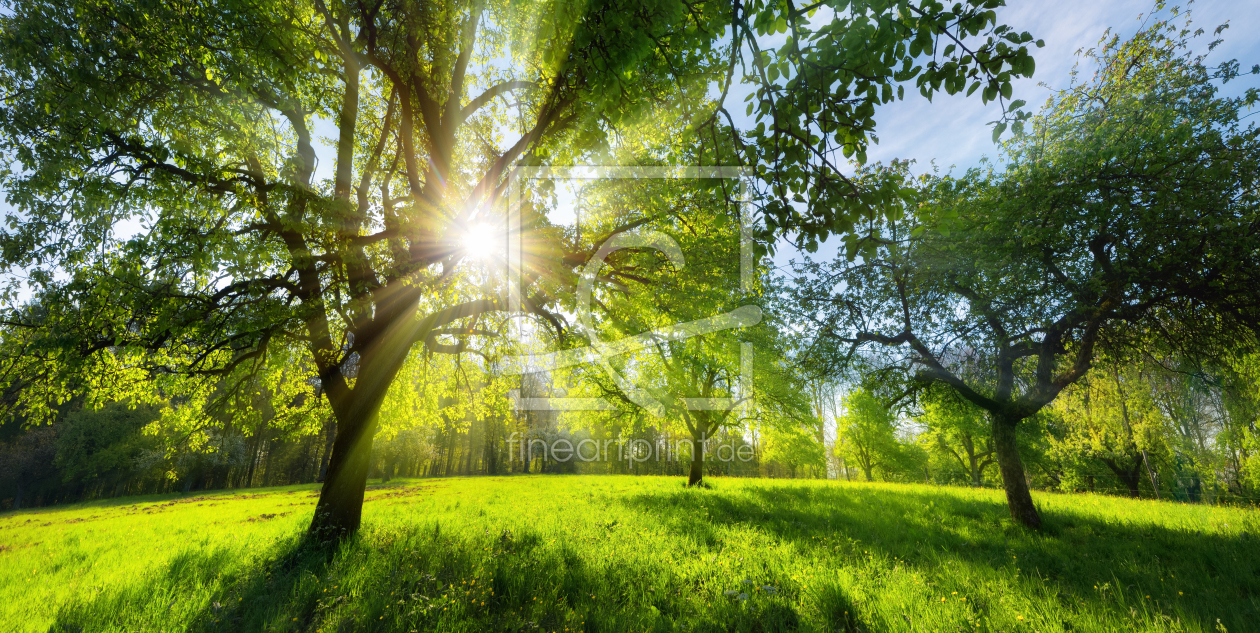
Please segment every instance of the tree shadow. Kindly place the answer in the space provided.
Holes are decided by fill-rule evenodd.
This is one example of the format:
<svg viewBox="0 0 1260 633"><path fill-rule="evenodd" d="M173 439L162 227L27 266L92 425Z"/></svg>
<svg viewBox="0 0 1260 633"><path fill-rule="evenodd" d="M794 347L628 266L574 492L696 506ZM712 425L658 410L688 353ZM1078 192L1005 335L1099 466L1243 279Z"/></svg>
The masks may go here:
<svg viewBox="0 0 1260 633"><path fill-rule="evenodd" d="M799 555L839 569L878 556L932 576L943 566L975 566L964 578L999 582L998 592L1023 593L1068 614L1129 614L1129 608L1172 604L1187 630L1214 630L1217 619L1231 632L1252 630L1260 609L1260 552L1253 541L1144 525L1117 525L1082 511L1046 513L1046 529L1033 533L1012 524L1001 501L938 492L845 486L717 485L711 490L667 488L607 497L626 511L648 516L676 539L687 538L680 554L710 566L731 546L726 528L744 526L790 547L767 555L764 577L746 586L735 576L717 578L732 585L713 587L713 575L677 573L671 560L653 556L601 558L585 543L614 536L618 522L587 523L567 541L533 526L496 520L420 521L368 526L353 538L330 548L296 535L244 560L237 548L186 551L152 574L61 608L51 631L135 630L234 631L564 631L655 631L758 632L810 630L817 624L848 633L910 630L898 614L873 614L863 594L848 595L839 582L806 591L773 563ZM999 613L1005 606L976 595L969 608ZM1028 582L1043 583L1048 590L1033 597L1028 591ZM1173 596L1188 586L1194 593L1178 603ZM1063 622L1042 630L1069 630L1075 623ZM1178 582L1155 588L1161 575Z"/></svg>
<svg viewBox="0 0 1260 633"><path fill-rule="evenodd" d="M630 508L656 515L671 530L717 551L723 546L716 527L752 526L812 556L832 557L838 566L873 551L929 573L942 565L961 564L1021 574L1024 579L1037 579L1053 588L1055 600L1070 611L1109 610L1127 617L1155 606L1213 632L1219 623L1231 631L1254 630L1260 619L1260 542L1253 530L1234 537L1149 524L1115 523L1082 511L1059 509L1043 513L1044 529L1032 532L1011 522L1005 503L939 493L840 486L749 486L702 491L665 489L620 498ZM843 595L830 598L841 609L855 613Z"/></svg>
<svg viewBox="0 0 1260 633"><path fill-rule="evenodd" d="M240 550L222 547L210 550L188 550L173 557L163 570L130 585L103 592L91 599L67 604L58 613L50 632L81 632L97 630L136 630L158 624L161 630L213 631L272 630L277 614L273 607L278 604L289 605L285 615L311 613L314 602L302 586L325 573L340 549L334 544L316 542L303 535L296 535L249 561L242 561Z"/></svg>
<svg viewBox="0 0 1260 633"><path fill-rule="evenodd" d="M801 629L801 618L787 599L723 600L699 614L689 596L696 588L648 564L600 564L587 558L572 544L554 544L540 532L528 530L470 533L465 523L457 533L434 523L367 530L341 544L327 546L295 537L243 566L228 549L181 554L162 571L134 584L61 609L50 631L62 633L102 630L182 630L203 633L231 631L310 631L335 632L435 630L525 632L580 630L590 632L690 630L711 632L784 633ZM216 590L197 593L217 577L223 579Z"/></svg>

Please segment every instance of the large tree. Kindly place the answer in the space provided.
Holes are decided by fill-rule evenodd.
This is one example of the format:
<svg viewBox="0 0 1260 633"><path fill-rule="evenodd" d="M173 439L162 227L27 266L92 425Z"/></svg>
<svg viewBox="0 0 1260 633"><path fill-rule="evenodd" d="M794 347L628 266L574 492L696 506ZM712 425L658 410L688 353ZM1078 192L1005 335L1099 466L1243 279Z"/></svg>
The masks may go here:
<svg viewBox="0 0 1260 633"><path fill-rule="evenodd" d="M516 163L581 160L605 132L692 85L704 85L709 40L730 7L719 3L333 2L296 3L26 2L11 6L3 20L3 149L14 166L6 175L7 197L17 208L4 239L5 265L26 268L37 286L38 308L11 312L9 325L48 333L41 343L65 376L106 355L150 370L228 376L259 363L273 345L297 342L307 349L339 425L312 530L337 534L357 529L379 404L413 344L426 342L484 312L505 309L499 292L468 281L463 247L470 224L486 220ZM316 178L320 125L335 145L330 183ZM127 241L110 237L120 221L140 229ZM544 300L526 290L526 309L543 311ZM546 265L527 272L540 279Z"/></svg>
<svg viewBox="0 0 1260 633"><path fill-rule="evenodd" d="M1218 95L1219 82L1239 75L1236 62L1212 69L1188 51L1190 31L1160 21L1127 41L1108 38L1089 59L1099 65L1095 79L1055 95L1029 131L1003 146L1002 167L970 171L962 178L924 176L918 205L890 204L866 220L864 237L834 263L800 266L802 318L811 323L821 349L838 348L903 377L908 385L942 383L988 413L992 438L1012 517L1027 526L1040 526L1018 450L1016 429L1089 371L1100 351L1129 349L1154 336L1178 346L1255 331L1260 303L1260 131L1239 121L1240 112L1257 100L1254 87L1236 99ZM899 164L878 177L895 178L907 171Z"/></svg>

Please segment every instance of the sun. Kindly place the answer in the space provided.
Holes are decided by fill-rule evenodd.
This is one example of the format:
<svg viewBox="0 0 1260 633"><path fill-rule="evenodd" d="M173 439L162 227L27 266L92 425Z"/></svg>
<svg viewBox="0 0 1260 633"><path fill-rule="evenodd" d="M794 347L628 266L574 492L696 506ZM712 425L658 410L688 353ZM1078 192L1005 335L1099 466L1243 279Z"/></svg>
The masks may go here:
<svg viewBox="0 0 1260 633"><path fill-rule="evenodd" d="M462 249L468 258L478 260L487 260L496 254L499 250L499 238L501 237L494 227L483 223L472 223L465 228L461 243Z"/></svg>

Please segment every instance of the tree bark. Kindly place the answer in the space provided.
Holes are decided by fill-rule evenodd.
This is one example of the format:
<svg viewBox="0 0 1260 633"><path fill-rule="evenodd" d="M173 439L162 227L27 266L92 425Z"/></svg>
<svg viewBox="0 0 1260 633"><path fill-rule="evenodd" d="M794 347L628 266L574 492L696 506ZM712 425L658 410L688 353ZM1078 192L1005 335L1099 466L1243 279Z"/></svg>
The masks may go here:
<svg viewBox="0 0 1260 633"><path fill-rule="evenodd" d="M1041 525L1041 519L1031 497L1022 462L1019 456L1016 429L1017 421L993 414L991 418L994 447L1012 519L1030 528L1039 529Z"/></svg>
<svg viewBox="0 0 1260 633"><path fill-rule="evenodd" d="M378 414L386 393L404 363L413 341L422 339L424 331L431 326L418 322L415 315L419 292L412 290L397 292L392 299L396 305L382 304L378 312L395 315L360 351L354 388L350 389L344 381L336 381L326 392L337 420L337 435L334 441L327 473L309 530L310 535L320 540L342 539L354 533L360 526L363 500L370 465L372 444L379 420Z"/></svg>
<svg viewBox="0 0 1260 633"><path fill-rule="evenodd" d="M336 422L335 417L330 416L325 425L325 442L319 468L317 482L322 483L326 478L329 461L336 434Z"/></svg>
<svg viewBox="0 0 1260 633"><path fill-rule="evenodd" d="M703 484L704 462L704 444L706 437L705 429L698 426L693 433L693 448L688 483L689 487Z"/></svg>
<svg viewBox="0 0 1260 633"><path fill-rule="evenodd" d="M311 534L323 540L341 539L355 532L360 525L363 499L370 467L372 443L378 420L377 415L382 398L376 398L374 402L364 402L361 396L339 417L337 433L333 445L327 471L310 529Z"/></svg>

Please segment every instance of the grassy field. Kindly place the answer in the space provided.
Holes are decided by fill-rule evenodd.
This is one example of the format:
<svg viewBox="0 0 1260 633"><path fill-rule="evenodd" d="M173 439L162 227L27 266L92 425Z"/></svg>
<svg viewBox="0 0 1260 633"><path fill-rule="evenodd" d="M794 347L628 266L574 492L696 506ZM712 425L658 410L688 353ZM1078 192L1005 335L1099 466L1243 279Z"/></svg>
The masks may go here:
<svg viewBox="0 0 1260 633"><path fill-rule="evenodd" d="M0 515L0 630L31 631L973 631L1260 631L1260 511L1078 495L1038 495L1048 527L1034 534L1011 524L999 491L823 481L711 479L711 490L685 489L680 479L582 476L539 476L405 481L370 487L361 535L337 548L310 547L300 539L318 493L310 486L188 496L141 497Z"/></svg>

